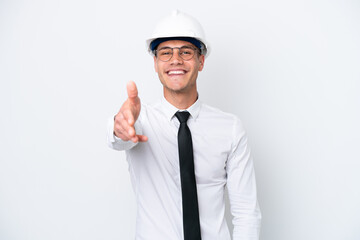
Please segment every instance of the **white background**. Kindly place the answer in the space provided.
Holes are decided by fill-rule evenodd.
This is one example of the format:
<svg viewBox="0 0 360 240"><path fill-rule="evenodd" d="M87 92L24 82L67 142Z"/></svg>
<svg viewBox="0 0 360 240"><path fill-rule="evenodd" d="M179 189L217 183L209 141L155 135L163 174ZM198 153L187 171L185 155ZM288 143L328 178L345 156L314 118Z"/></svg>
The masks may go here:
<svg viewBox="0 0 360 240"><path fill-rule="evenodd" d="M202 101L237 115L243 120L252 147L256 170L260 205L263 213L261 240L360 240L360 202L360 126L360 2L353 0L317 0L289 1L285 0L225 1L160 1L70 0L11 0L0 0L0 105L1 109L0 194L0 240L58 240L133 239L135 228L135 205L124 153L111 150L105 144L107 119L117 112L126 96L125 83L131 79L137 83L142 101L152 103L162 95L161 86L153 69L152 59L145 50L145 39L149 37L156 22L176 8L195 16L202 23L213 49L199 78L199 90Z"/></svg>

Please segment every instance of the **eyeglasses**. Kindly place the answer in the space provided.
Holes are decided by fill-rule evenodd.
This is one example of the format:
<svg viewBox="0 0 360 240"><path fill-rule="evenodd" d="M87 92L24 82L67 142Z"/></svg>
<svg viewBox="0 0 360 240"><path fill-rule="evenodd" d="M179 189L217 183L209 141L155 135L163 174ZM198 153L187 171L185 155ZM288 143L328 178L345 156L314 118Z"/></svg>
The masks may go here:
<svg viewBox="0 0 360 240"><path fill-rule="evenodd" d="M165 47L158 50L155 50L155 56L159 58L160 60L165 62L169 61L172 57L174 52L173 49L178 49L179 51L179 53L178 53L181 58L186 61L191 60L194 56L196 51L198 51L198 49L187 46L182 46L184 47L173 47L175 48Z"/></svg>

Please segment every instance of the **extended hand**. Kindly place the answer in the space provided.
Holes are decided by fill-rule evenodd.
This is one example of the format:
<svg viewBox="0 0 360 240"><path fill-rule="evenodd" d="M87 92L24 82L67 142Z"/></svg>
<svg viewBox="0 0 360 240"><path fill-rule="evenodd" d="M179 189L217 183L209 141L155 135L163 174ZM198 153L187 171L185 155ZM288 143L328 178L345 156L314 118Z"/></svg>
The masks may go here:
<svg viewBox="0 0 360 240"><path fill-rule="evenodd" d="M130 140L134 142L134 143L139 142L143 142L147 141L147 137L143 135L137 135L135 130L134 125L140 113L141 108L141 104L140 99L138 96L138 91L135 83L131 81L127 83L127 90L128 98L123 104L119 112L115 117L114 128L114 134L120 138L124 141L128 141Z"/></svg>

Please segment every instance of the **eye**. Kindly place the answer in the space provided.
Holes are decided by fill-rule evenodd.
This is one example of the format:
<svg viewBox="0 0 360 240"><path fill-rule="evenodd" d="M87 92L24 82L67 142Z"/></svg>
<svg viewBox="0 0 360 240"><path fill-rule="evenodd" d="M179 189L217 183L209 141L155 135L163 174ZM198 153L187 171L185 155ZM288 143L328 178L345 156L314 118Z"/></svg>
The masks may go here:
<svg viewBox="0 0 360 240"><path fill-rule="evenodd" d="M187 48L181 48L181 54L187 56L192 55L194 53L193 49L189 48L185 47Z"/></svg>
<svg viewBox="0 0 360 240"><path fill-rule="evenodd" d="M172 50L170 49L163 49L159 50L158 54L162 56L171 55L172 54Z"/></svg>

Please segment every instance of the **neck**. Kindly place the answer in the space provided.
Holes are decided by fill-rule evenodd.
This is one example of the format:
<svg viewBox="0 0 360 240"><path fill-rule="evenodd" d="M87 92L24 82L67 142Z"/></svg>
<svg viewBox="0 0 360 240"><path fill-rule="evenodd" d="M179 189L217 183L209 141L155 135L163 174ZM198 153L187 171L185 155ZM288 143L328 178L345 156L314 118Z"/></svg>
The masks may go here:
<svg viewBox="0 0 360 240"><path fill-rule="evenodd" d="M197 91L193 91L192 93L185 93L170 91L166 91L164 88L164 96L167 101L178 109L186 109L188 108L195 103L198 97L198 95Z"/></svg>

